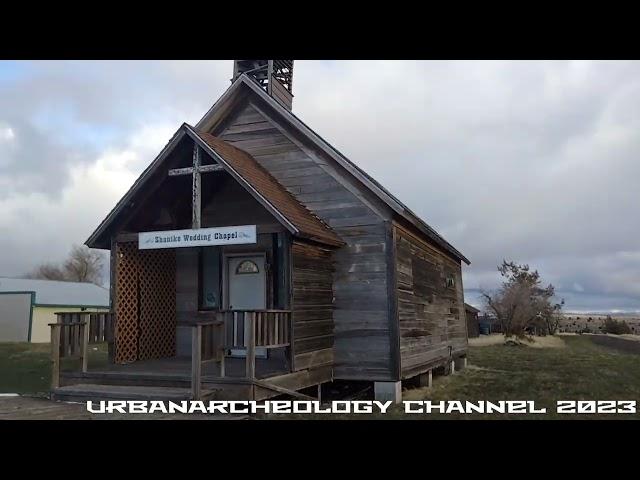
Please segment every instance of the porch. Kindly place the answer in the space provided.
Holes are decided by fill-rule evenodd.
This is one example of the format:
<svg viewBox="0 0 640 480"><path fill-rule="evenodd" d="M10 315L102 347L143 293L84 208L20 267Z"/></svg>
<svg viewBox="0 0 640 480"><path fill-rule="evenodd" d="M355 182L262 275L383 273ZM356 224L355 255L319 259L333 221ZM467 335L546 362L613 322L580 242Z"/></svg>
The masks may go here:
<svg viewBox="0 0 640 480"><path fill-rule="evenodd" d="M292 367L291 348L292 314L287 310L228 310L210 313L211 320L196 323L191 326L192 355L148 359L119 364L114 363L115 313L76 313L58 312L58 323L51 324L52 366L52 397L59 400L81 401L104 399L161 399L166 400L189 399L250 399L259 400L283 394L306 399L312 398L296 391L331 380L332 367L309 370L294 371ZM88 355L97 344L106 344L109 360L98 365L92 365ZM77 367L60 369L64 359L78 359Z"/></svg>

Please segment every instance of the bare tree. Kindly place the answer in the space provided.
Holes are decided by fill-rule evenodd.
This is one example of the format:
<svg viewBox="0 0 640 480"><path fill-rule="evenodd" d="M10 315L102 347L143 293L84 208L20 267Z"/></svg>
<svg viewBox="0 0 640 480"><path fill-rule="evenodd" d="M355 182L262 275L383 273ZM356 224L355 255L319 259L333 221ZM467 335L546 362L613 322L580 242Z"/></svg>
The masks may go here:
<svg viewBox="0 0 640 480"><path fill-rule="evenodd" d="M101 283L104 264L104 258L102 254L85 246L74 245L63 267L67 278L70 281L99 284Z"/></svg>
<svg viewBox="0 0 640 480"><path fill-rule="evenodd" d="M533 329L538 333L545 333L554 334L557 328L556 318L564 302L553 304L552 300L555 294L555 288L550 283L547 287L543 287L538 271L531 271L528 265L521 265L511 261L504 261L497 269L505 280L500 289L494 293L482 292L482 296L485 301L488 310L494 313L506 337L514 336L520 338L525 337L528 330Z"/></svg>
<svg viewBox="0 0 640 480"><path fill-rule="evenodd" d="M90 249L85 246L74 245L66 260L60 266L55 264L47 263L41 265L25 276L28 278L34 278L67 281L101 284L105 260L103 254L99 251Z"/></svg>
<svg viewBox="0 0 640 480"><path fill-rule="evenodd" d="M64 281L66 280L65 273L62 268L57 265L49 263L46 263L39 266L30 273L24 276L27 278L30 278L52 280Z"/></svg>

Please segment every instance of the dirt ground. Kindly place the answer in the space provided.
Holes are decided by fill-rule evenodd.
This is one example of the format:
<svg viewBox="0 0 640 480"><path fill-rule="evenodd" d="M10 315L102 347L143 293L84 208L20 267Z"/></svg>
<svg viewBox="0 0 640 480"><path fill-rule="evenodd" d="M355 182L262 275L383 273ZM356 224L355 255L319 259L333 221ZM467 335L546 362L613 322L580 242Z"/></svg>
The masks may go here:
<svg viewBox="0 0 640 480"><path fill-rule="evenodd" d="M84 403L55 402L46 398L25 396L0 396L0 420L222 420L245 419L249 417L197 414L128 414L93 414L87 411Z"/></svg>
<svg viewBox="0 0 640 480"><path fill-rule="evenodd" d="M591 341L596 344L602 346L626 353L639 354L640 356L640 341L636 338L627 338L630 337L638 337L631 335L622 335L618 336L614 335L591 335Z"/></svg>

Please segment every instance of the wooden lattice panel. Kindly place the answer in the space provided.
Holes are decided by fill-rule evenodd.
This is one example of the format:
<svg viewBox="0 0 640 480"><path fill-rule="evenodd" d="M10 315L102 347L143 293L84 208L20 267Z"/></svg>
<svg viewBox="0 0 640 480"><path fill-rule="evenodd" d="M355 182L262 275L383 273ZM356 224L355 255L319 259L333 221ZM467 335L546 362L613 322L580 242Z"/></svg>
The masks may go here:
<svg viewBox="0 0 640 480"><path fill-rule="evenodd" d="M174 356L176 351L176 309L175 304L176 296L175 287L176 283L175 276L176 267L174 250L145 250L140 252L140 308L138 356L140 360L147 359Z"/></svg>
<svg viewBox="0 0 640 480"><path fill-rule="evenodd" d="M128 363L138 360L138 328L139 310L138 295L139 287L138 283L140 259L137 243L118 243L116 250L116 322L115 345L115 363Z"/></svg>

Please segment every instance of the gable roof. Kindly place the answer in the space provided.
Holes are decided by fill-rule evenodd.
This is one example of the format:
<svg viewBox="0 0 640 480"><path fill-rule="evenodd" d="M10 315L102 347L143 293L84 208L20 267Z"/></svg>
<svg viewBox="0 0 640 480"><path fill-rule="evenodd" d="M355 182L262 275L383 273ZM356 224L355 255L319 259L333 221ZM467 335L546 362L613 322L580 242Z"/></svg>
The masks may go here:
<svg viewBox="0 0 640 480"><path fill-rule="evenodd" d="M202 140L219 163L226 167L228 171L239 181L255 191L261 197L272 206L270 210L281 216L296 229L292 232L299 236L331 245L338 246L344 243L331 228L305 207L248 153L206 132L197 132L191 126L186 127Z"/></svg>
<svg viewBox="0 0 640 480"><path fill-rule="evenodd" d="M363 185L394 211L399 216L410 223L433 242L455 257L469 265L470 261L432 228L378 182L343 155L334 147L315 132L290 111L281 105L261 88L255 80L243 73L232 84L196 125L197 129L203 131L208 130L225 116L237 95L239 95L242 87L248 88L262 99L294 128L315 145L332 158Z"/></svg>
<svg viewBox="0 0 640 480"><path fill-rule="evenodd" d="M35 292L35 297L34 304L44 306L87 307L100 307L109 308L109 290L94 284L88 283L58 281L35 279L27 279L0 277L0 292Z"/></svg>
<svg viewBox="0 0 640 480"><path fill-rule="evenodd" d="M256 199L268 211L294 235L334 246L345 244L333 230L305 207L290 193L248 153L224 141L204 132L199 132L187 124L183 124L161 152L134 183L85 243L90 247L100 246L104 235L136 193L144 184L160 167L182 138L188 136L218 163Z"/></svg>

